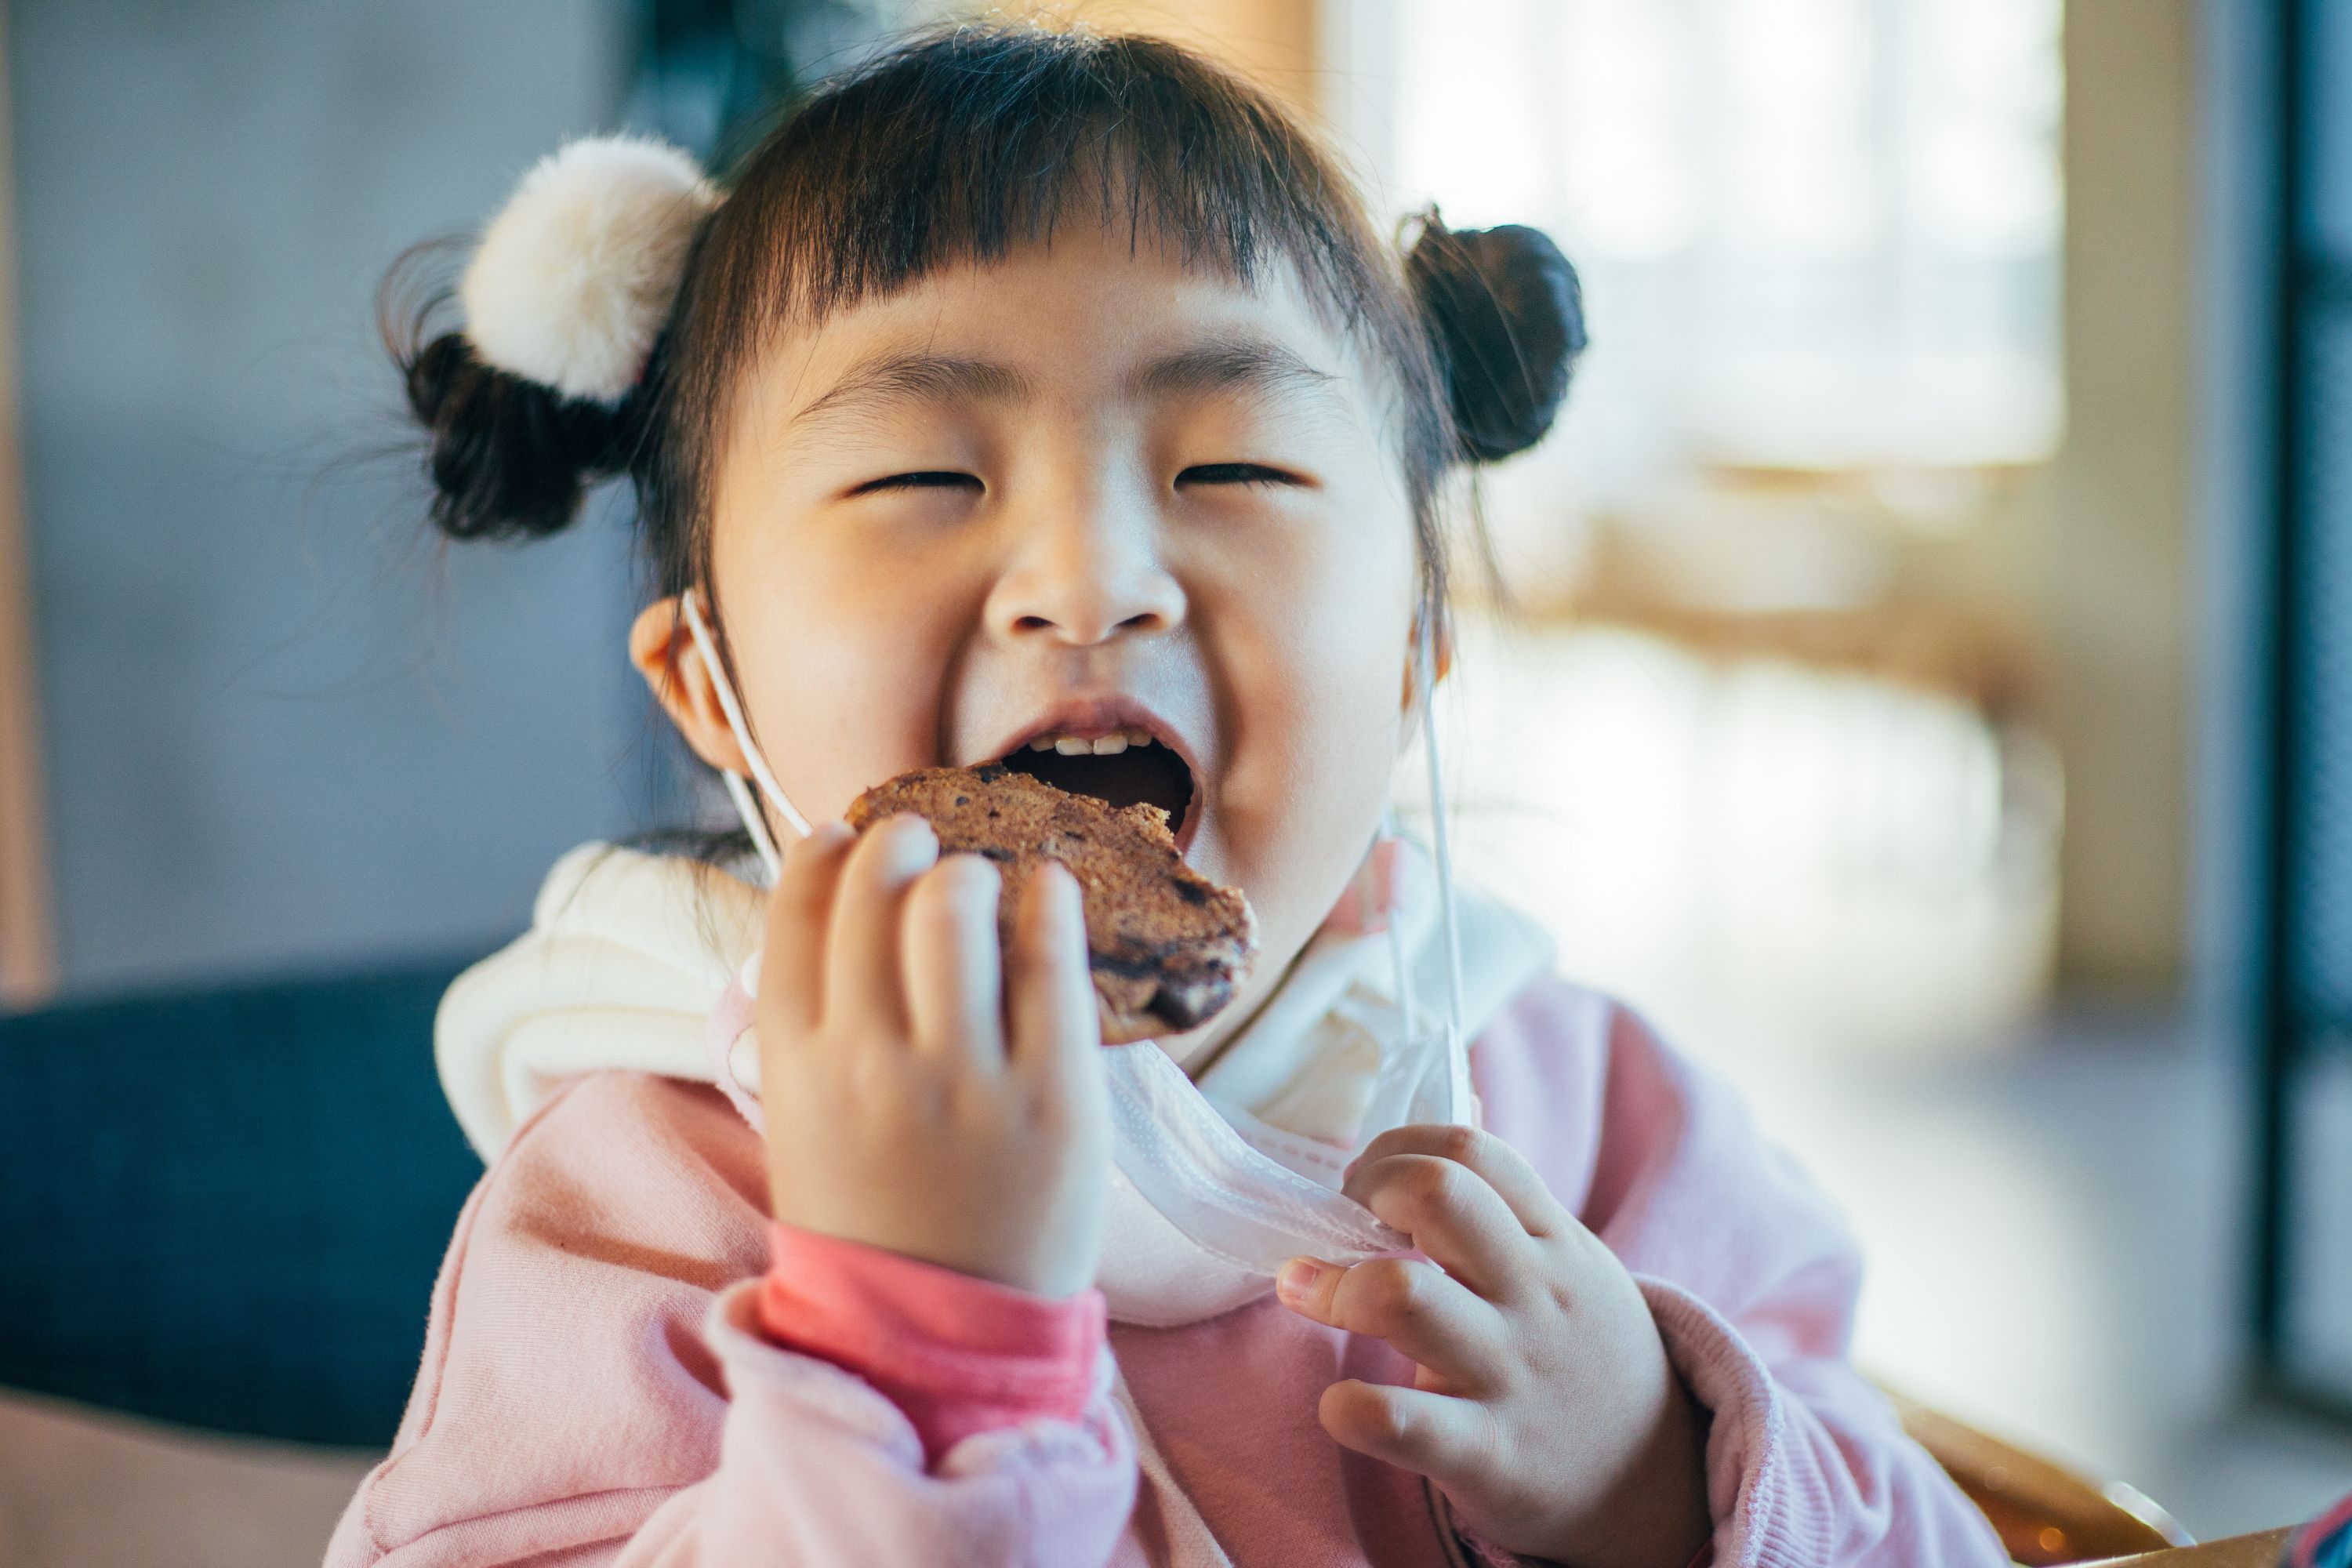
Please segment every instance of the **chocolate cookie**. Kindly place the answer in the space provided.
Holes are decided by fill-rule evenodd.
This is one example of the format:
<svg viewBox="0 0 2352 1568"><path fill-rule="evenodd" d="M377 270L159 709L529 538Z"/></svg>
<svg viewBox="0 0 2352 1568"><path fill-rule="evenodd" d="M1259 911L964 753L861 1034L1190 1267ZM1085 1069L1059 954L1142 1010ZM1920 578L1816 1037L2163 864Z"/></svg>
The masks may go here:
<svg viewBox="0 0 2352 1568"><path fill-rule="evenodd" d="M971 768L929 768L904 773L866 792L851 805L845 820L859 831L895 814L914 813L931 822L945 853L977 852L997 862L1005 878L1000 929L1008 942L1021 889L1041 860L1059 860L1076 877L1083 893L1091 971L1105 1044L1120 1044L1188 1030L1204 1022L1229 1003L1245 975L1255 947L1254 917L1242 892L1210 882L1181 859L1163 809L1141 804L1114 808L1102 800L1066 791L996 763Z"/></svg>

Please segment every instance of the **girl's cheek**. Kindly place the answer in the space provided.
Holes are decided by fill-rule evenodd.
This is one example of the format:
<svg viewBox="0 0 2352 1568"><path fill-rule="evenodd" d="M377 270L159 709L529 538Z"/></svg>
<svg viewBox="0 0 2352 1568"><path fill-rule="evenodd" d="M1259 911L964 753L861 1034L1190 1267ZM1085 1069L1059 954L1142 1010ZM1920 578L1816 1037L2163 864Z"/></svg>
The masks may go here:
<svg viewBox="0 0 2352 1568"><path fill-rule="evenodd" d="M935 628L910 604L884 601L867 605L868 615L835 615L810 656L821 672L804 700L824 708L840 756L850 763L845 799L895 773L933 763L941 717L941 685L946 660Z"/></svg>
<svg viewBox="0 0 2352 1568"><path fill-rule="evenodd" d="M733 589L729 601L760 605L755 624L737 633L753 723L788 791L815 817L837 816L857 795L876 782L931 760L936 735L940 658L932 652L937 635L926 617L919 574L908 574L893 586L882 574L842 570L837 563L778 558L764 584Z"/></svg>
<svg viewBox="0 0 2352 1568"><path fill-rule="evenodd" d="M1264 874L1277 878L1313 924L1344 881L1386 802L1394 761L1409 636L1409 563L1401 569L1359 550L1351 562L1345 552L1314 552L1286 582L1265 584L1250 608L1257 635L1236 693L1244 707L1241 729L1251 743L1234 761L1246 774L1234 779L1248 821L1234 825L1249 839L1234 848Z"/></svg>

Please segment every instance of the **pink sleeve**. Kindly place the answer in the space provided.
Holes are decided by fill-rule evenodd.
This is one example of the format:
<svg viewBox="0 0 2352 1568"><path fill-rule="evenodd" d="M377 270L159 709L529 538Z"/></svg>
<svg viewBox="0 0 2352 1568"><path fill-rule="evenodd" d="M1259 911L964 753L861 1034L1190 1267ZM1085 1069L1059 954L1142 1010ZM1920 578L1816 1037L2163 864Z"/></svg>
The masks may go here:
<svg viewBox="0 0 2352 1568"><path fill-rule="evenodd" d="M1102 1380L1055 1392L1059 1411L963 1436L932 1461L910 1416L862 1376L769 1340L760 1320L770 1240L761 1145L722 1098L709 1089L629 1073L597 1073L569 1086L519 1131L467 1205L434 1293L424 1363L392 1454L365 1479L329 1544L328 1568L486 1568L492 1564L760 1564L813 1568L948 1562L990 1568L1102 1568L1122 1550L1138 1480L1130 1436Z"/></svg>
<svg viewBox="0 0 2352 1568"><path fill-rule="evenodd" d="M1106 1333L1105 1298L1094 1289L1065 1300L1045 1298L881 1249L779 1224L770 1225L772 1263L759 1294L759 1323L771 1341L852 1371L893 1401L911 1420L932 1463L966 1436L1046 1418L1076 1422L1092 1392Z"/></svg>
<svg viewBox="0 0 2352 1568"><path fill-rule="evenodd" d="M1641 1283L1672 1363L1694 1397L1711 1415L1707 1457L1714 1563L1724 1568L2001 1568L2009 1559L1984 1517L1902 1431L1891 1406L1847 1359L1862 1260L1834 1208L1786 1154L1764 1141L1729 1089L1667 1050L1634 1015L1555 982L1528 993L1486 1042L1479 1085L1494 1130L1522 1149ZM1547 1126L1530 1109L1560 1094L1574 1079L1595 1112L1578 1149L1544 1148Z"/></svg>
<svg viewBox="0 0 2352 1568"><path fill-rule="evenodd" d="M832 1363L773 1345L761 1329L760 1285L747 1280L719 1294L707 1331L725 1367L730 1399L718 1468L706 1479L667 1499L614 1559L619 1568L727 1568L744 1563L841 1568L919 1563L1055 1568L1104 1568L1115 1559L1134 1500L1138 1471L1124 1421L1100 1392L1076 1423L1045 1418L968 1436L928 1468L921 1440L908 1416L863 1379Z"/></svg>

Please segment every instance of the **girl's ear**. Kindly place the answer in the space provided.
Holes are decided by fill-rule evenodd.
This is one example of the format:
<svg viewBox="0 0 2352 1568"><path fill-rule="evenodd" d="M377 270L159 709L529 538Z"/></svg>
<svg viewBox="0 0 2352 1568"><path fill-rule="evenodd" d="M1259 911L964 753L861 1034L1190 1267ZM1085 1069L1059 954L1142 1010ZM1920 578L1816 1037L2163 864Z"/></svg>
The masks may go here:
<svg viewBox="0 0 2352 1568"><path fill-rule="evenodd" d="M712 676L684 624L676 595L649 604L634 621L629 638L629 658L693 752L704 762L721 771L747 775L750 766L727 721Z"/></svg>

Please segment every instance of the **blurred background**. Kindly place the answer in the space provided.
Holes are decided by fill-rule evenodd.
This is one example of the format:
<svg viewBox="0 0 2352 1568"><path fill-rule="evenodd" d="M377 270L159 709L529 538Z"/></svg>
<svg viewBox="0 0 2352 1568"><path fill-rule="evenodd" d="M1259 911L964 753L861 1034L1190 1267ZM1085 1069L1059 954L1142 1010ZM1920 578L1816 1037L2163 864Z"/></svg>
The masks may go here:
<svg viewBox="0 0 2352 1568"><path fill-rule="evenodd" d="M1559 431L1485 484L1501 582L1475 601L1442 721L1462 858L1554 926L1567 972L1624 994L1722 1074L1852 1212L1872 1262L1857 1355L1888 1383L1990 1430L2147 1490L2202 1537L2289 1522L2352 1485L2352 493L2335 447L2352 415L2352 16L2331 0L1171 0L1058 11L1198 42L1321 123L1391 217L1438 201L1450 223L1546 226L1582 268L1593 342ZM573 843L680 822L705 809L621 654L635 587L620 497L562 541L520 552L435 545L372 315L376 281L410 243L472 231L534 159L574 133L633 126L722 160L800 87L954 5L855 0L243 0L228 6L21 0L6 5L0 327L0 1085L61 1081L33 1055L228 998L320 997L391 975L414 1074L438 978L520 930L545 868ZM380 1434L371 1419L232 1423L137 1393L76 1402L48 1361L1 1351L0 1562L312 1563ZM58 1344L74 1329L53 1259L0 1248L0 1296ZM60 1212L0 1140L0 1238L29 1236ZM404 1340L383 1352L404 1388L421 1339Z"/></svg>

